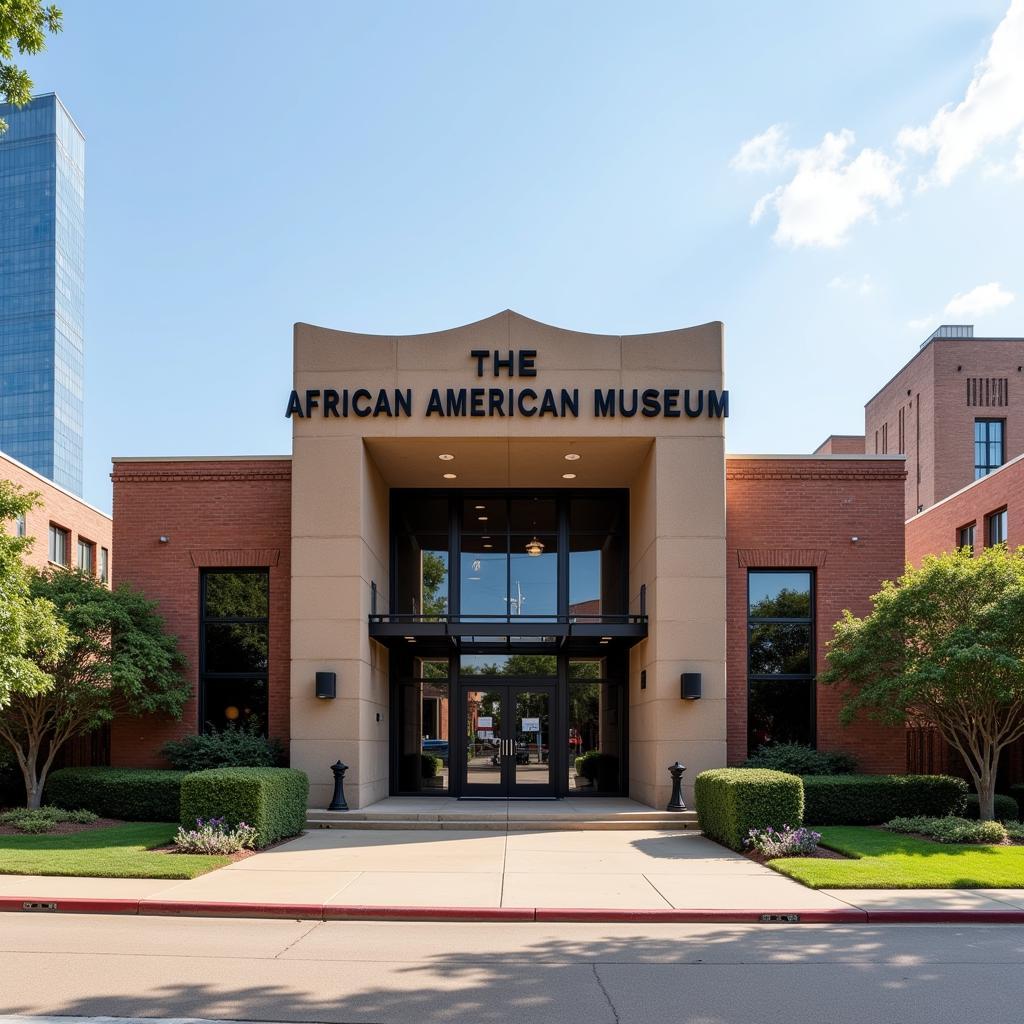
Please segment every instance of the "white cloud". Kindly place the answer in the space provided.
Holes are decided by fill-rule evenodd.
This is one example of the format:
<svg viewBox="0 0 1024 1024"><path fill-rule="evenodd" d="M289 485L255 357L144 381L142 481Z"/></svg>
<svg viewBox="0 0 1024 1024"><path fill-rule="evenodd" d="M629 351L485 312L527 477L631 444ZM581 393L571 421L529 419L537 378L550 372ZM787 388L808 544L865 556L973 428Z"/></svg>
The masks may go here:
<svg viewBox="0 0 1024 1024"><path fill-rule="evenodd" d="M846 154L856 139L852 131L844 130L838 133L827 133L819 145L809 149L785 151L785 161L796 163L797 171L792 181L759 198L752 212L751 223L757 223L771 207L776 211L778 220L773 238L777 243L798 246L836 247L844 242L850 229L860 220L873 217L879 204L896 205L902 197L899 183L900 164L880 151L866 148L851 158Z"/></svg>
<svg viewBox="0 0 1024 1024"><path fill-rule="evenodd" d="M875 285L870 274L866 273L859 278L855 276L839 275L833 278L828 282L828 286L833 289L842 291L853 292L861 296L866 296L875 291Z"/></svg>
<svg viewBox="0 0 1024 1024"><path fill-rule="evenodd" d="M927 125L905 128L897 136L897 146L924 155L934 153L934 164L920 180L921 185L936 183L947 186L963 170L978 159L992 143L1005 140L1024 126L1024 0L1012 0L1006 14L994 32L987 55L978 66L961 103L943 106ZM1018 165L1024 165L1024 154L1018 154Z"/></svg>
<svg viewBox="0 0 1024 1024"><path fill-rule="evenodd" d="M932 314L926 316L908 321L906 326L915 331L922 331L938 325L938 318Z"/></svg>
<svg viewBox="0 0 1024 1024"><path fill-rule="evenodd" d="M744 142L730 161L730 165L733 169L743 172L762 172L781 169L790 159L790 151L784 125L774 124L760 134Z"/></svg>
<svg viewBox="0 0 1024 1024"><path fill-rule="evenodd" d="M966 292L955 295L945 307L945 312L954 316L971 317L980 317L1004 307L1015 301L1015 295L1002 287L999 282L991 282L976 287Z"/></svg>
<svg viewBox="0 0 1024 1024"><path fill-rule="evenodd" d="M1002 178L1024 178L1024 43L1024 0L1013 0L992 35L987 55L977 67L961 102L942 107L927 124L902 129L889 150L866 148L849 157L855 138L850 130L826 134L817 148L792 149L783 125L777 124L743 143L729 164L739 171L771 171L796 166L793 179L760 197L752 209L750 223L756 224L773 210L778 216L773 239L780 245L834 247L842 245L857 222L874 219L881 205L896 206L901 202L908 161L927 162L920 170L918 187L934 184L947 185L966 168L986 156L985 174ZM1002 163L989 150L1018 134L1016 155L1005 160L1006 146L1001 149Z"/></svg>

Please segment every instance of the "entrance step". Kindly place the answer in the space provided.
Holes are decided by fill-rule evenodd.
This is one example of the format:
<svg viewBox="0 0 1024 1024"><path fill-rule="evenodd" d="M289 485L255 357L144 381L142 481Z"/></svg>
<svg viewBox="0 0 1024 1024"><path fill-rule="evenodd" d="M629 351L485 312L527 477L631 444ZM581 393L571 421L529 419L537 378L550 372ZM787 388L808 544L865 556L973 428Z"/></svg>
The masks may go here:
<svg viewBox="0 0 1024 1024"><path fill-rule="evenodd" d="M538 831L587 830L611 830L695 831L699 829L696 815L693 811L671 813L651 811L647 812L600 815L561 813L518 815L513 811L499 814L493 813L390 815L360 811L341 812L309 811L306 825L307 829L394 830Z"/></svg>

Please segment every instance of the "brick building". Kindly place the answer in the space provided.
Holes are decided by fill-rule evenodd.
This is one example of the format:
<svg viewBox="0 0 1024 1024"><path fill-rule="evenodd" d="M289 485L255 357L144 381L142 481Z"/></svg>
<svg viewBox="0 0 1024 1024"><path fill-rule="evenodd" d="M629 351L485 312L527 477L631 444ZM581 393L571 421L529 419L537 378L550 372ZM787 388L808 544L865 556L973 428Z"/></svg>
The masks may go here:
<svg viewBox="0 0 1024 1024"><path fill-rule="evenodd" d="M8 527L11 533L32 538L34 543L24 559L38 569L52 565L79 568L109 583L114 569L111 557L112 545L112 521L110 517L39 473L8 456L0 452L0 475L28 492L37 492L41 498L22 520Z"/></svg>

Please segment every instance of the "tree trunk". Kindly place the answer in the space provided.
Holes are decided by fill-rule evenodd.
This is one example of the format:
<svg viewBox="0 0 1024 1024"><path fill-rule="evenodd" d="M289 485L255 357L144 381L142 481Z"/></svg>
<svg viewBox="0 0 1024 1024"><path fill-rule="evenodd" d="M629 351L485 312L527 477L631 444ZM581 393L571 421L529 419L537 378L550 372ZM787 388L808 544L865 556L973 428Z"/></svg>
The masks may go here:
<svg viewBox="0 0 1024 1024"><path fill-rule="evenodd" d="M978 783L979 815L980 821L989 821L994 820L994 803L996 779L995 773L987 765L981 774Z"/></svg>

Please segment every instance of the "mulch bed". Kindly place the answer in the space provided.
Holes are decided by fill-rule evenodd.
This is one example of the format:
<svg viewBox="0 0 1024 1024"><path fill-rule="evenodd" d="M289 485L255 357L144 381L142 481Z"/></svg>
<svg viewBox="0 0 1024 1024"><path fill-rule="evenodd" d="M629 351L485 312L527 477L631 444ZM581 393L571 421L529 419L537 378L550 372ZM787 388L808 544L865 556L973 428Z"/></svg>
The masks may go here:
<svg viewBox="0 0 1024 1024"><path fill-rule="evenodd" d="M0 835L9 836L64 835L105 828L125 824L120 819L100 818L93 822L85 824L66 822L57 824L45 833L27 832L18 829L10 825L0 825Z"/></svg>
<svg viewBox="0 0 1024 1024"><path fill-rule="evenodd" d="M834 850L819 846L813 853L801 855L801 856L813 859L823 859L840 860L853 859ZM755 851L745 851L743 855L756 863L763 865L770 864L770 859ZM791 858L772 858L771 860L789 859Z"/></svg>

